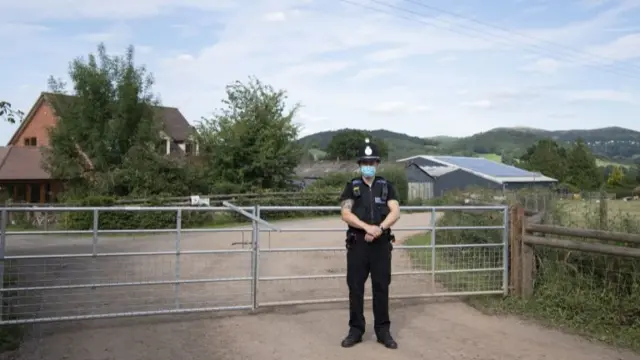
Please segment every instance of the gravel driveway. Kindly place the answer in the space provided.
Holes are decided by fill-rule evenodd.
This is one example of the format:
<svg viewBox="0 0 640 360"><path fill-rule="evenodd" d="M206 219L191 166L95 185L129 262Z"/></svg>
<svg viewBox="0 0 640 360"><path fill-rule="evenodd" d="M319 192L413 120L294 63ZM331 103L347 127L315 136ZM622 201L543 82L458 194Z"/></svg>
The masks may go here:
<svg viewBox="0 0 640 360"><path fill-rule="evenodd" d="M487 360L492 359L542 359L621 360L640 359L638 355L619 351L569 335L523 322L517 319L486 316L460 302L445 299L425 301L393 301L391 309L392 329L401 348L388 351L374 341L372 329L367 332L365 342L351 349L342 349L339 345L347 330L348 313L344 304L269 307L252 314L242 311L84 321L74 321L29 326L31 334L15 358L23 360L51 359L82 360L174 360L202 359L231 360L303 359L310 360L373 358L383 355L387 359ZM38 311L38 317L139 310L146 311L175 308L177 298L182 308L251 305L250 281L182 284L176 293L175 285L132 286L117 288L59 290L30 295L22 311L29 312ZM13 264L21 286L26 282L42 285L82 284L88 281L123 282L172 280L175 275L175 256L130 256L118 258L35 260L22 260ZM275 280L277 276L298 275L328 275L345 272L344 251L321 252L274 252L261 254L260 265L261 276L274 278L260 283L258 296L261 303L296 300L346 297L345 279L299 280ZM180 279L192 279L250 276L250 253L182 255L180 259ZM7 243L7 255L80 253L91 252L91 238L42 238L11 236ZM343 246L343 235L338 233L266 233L261 234L261 249ZM171 251L175 249L174 234L131 238L100 238L99 252ZM182 250L242 249L241 241L250 241L248 233L213 233L183 234ZM394 277L390 288L393 294L408 294L438 290L426 275ZM315 228L344 226L336 219L313 219L287 222L278 225ZM429 214L406 214L398 226L416 226L429 224ZM408 256L401 251L394 251L394 271L409 271L413 268ZM371 309L367 304L367 322L372 323ZM28 271L32 274L28 279L22 275Z"/></svg>

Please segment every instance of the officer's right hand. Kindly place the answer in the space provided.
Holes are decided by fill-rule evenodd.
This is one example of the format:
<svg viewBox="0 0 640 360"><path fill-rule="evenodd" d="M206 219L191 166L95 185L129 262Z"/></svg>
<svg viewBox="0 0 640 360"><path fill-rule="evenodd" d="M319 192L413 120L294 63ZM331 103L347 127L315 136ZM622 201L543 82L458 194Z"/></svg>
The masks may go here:
<svg viewBox="0 0 640 360"><path fill-rule="evenodd" d="M382 233L382 231L379 226L372 225L368 225L367 228L364 229L367 233L375 238L379 237Z"/></svg>

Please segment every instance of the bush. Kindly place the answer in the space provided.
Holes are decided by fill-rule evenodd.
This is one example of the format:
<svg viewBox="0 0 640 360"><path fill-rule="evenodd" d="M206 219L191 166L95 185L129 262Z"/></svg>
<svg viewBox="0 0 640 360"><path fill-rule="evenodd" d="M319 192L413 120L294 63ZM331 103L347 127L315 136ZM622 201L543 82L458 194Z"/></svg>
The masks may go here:
<svg viewBox="0 0 640 360"><path fill-rule="evenodd" d="M119 229L127 230L130 229L168 229L175 228L177 223L176 212L170 211L100 211L98 221L98 228L102 230ZM88 211L82 211L78 212L67 212L63 214L60 222L63 228L70 230L87 230L93 228L93 213ZM69 200L66 205L86 207L106 207L117 206L117 199L113 197L101 196L89 196L81 199ZM191 227L203 225L211 218L211 214L204 212L189 211L182 214L182 227ZM152 198L146 203L137 206L160 206L164 205L159 198Z"/></svg>
<svg viewBox="0 0 640 360"><path fill-rule="evenodd" d="M399 168L388 168L379 172L378 175L386 179L394 185L401 204L406 205L408 197L408 182L404 168L397 167ZM344 188L345 184L351 181L351 180L358 175L350 172L335 172L317 180L308 187L309 190L316 191L320 189L335 188L339 189L339 194Z"/></svg>

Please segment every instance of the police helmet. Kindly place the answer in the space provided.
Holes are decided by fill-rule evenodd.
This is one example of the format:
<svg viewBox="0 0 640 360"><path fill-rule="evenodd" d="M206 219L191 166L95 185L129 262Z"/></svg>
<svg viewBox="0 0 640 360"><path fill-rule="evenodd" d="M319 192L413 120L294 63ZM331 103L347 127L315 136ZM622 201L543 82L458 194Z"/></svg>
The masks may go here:
<svg viewBox="0 0 640 360"><path fill-rule="evenodd" d="M358 163L364 161L369 160L380 161L380 154L378 146L369 142L371 141L367 138L358 150Z"/></svg>

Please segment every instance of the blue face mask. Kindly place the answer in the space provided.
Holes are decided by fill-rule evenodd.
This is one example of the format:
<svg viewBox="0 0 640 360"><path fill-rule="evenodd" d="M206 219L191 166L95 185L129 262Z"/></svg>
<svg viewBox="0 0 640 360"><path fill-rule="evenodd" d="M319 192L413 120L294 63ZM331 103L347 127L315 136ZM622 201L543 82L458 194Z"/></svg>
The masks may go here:
<svg viewBox="0 0 640 360"><path fill-rule="evenodd" d="M376 167L374 166L368 165L364 165L360 167L361 174L365 177L374 177L376 172Z"/></svg>

